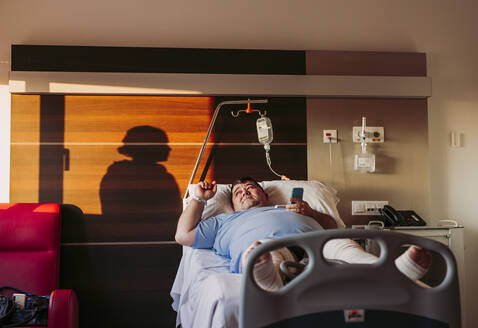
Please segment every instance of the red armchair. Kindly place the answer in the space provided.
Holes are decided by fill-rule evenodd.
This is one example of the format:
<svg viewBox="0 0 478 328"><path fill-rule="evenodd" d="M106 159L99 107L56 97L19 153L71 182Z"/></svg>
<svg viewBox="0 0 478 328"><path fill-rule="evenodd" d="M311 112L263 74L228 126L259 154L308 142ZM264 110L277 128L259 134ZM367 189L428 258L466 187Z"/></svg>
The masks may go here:
<svg viewBox="0 0 478 328"><path fill-rule="evenodd" d="M61 213L59 204L46 204L12 203L10 204L0 204L0 286L11 286L38 295L50 295L48 315L48 328L78 328L78 304L76 295L72 289L57 289L59 284L59 259L60 243Z"/></svg>

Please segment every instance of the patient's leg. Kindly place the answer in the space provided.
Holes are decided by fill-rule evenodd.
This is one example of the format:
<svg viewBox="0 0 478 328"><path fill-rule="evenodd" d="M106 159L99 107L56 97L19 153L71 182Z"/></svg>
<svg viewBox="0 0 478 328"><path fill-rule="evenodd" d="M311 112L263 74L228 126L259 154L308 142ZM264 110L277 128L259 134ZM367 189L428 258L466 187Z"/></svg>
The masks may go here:
<svg viewBox="0 0 478 328"><path fill-rule="evenodd" d="M280 263L283 261L296 261L296 260L292 253L286 248L281 248L264 254L258 259L254 265L253 272L255 280L261 288L271 291L280 289L283 285L283 279L279 270ZM241 258L241 271L243 271L246 259L252 251L254 249L259 245L269 240L263 240L255 242L245 250Z"/></svg>
<svg viewBox="0 0 478 328"><path fill-rule="evenodd" d="M328 259L335 259L344 261L350 263L362 263L366 264L375 262L377 258L375 255L368 253L359 245L354 241L350 239L334 239L327 242L324 246L324 257ZM400 271L412 280L417 280L423 277L428 270L431 263L431 254L428 250L415 246L410 246L407 251L395 260L395 264Z"/></svg>

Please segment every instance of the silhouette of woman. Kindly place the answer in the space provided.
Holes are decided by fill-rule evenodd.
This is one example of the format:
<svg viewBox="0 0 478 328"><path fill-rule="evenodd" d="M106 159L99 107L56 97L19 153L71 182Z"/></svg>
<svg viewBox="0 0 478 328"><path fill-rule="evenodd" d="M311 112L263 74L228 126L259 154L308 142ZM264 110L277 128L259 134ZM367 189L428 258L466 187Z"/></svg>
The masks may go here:
<svg viewBox="0 0 478 328"><path fill-rule="evenodd" d="M117 220L150 223L155 222L155 237L174 236L175 225L182 208L180 195L178 186L173 176L168 172L164 166L157 163L167 161L171 148L167 145L168 141L167 135L163 130L150 126L137 126L128 130L123 140L124 145L118 148L119 153L131 158L131 160L117 161L110 165L100 184L100 195L103 217ZM144 233L151 234L150 225L147 223ZM142 229L136 223L133 230Z"/></svg>

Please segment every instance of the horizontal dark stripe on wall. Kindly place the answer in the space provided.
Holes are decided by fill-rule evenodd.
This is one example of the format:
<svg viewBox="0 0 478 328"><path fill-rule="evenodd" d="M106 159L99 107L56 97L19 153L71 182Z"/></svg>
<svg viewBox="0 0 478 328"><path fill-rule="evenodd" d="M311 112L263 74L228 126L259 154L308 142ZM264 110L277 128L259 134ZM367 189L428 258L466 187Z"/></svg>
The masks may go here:
<svg viewBox="0 0 478 328"><path fill-rule="evenodd" d="M276 74L301 75L306 73L305 60L305 51L273 50L227 49L168 48L130 47L59 46L33 45L12 45L12 71L54 71L77 72L126 72L149 73L199 73L222 74Z"/></svg>

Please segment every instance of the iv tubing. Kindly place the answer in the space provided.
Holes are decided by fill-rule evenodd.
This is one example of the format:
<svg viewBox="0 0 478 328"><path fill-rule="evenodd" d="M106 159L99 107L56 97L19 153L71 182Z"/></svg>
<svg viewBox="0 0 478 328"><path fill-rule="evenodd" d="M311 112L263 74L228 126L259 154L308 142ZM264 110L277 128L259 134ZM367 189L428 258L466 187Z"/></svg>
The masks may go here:
<svg viewBox="0 0 478 328"><path fill-rule="evenodd" d="M266 160L268 165L270 169L276 176L281 177L281 180L283 176L274 171L271 166L271 161L269 153L269 150L266 149Z"/></svg>
<svg viewBox="0 0 478 328"><path fill-rule="evenodd" d="M223 105L240 104L263 103L268 103L268 99L263 99L259 100L248 100L226 101L220 102L217 106L215 110L210 124L204 141L200 151L193 170L192 174L188 183L188 187L193 181L197 171L200 161L202 157L214 125L220 109ZM187 188L183 198L183 200L187 199L189 187Z"/></svg>
<svg viewBox="0 0 478 328"><path fill-rule="evenodd" d="M331 137L329 137L329 168L332 168L332 152L331 141Z"/></svg>

